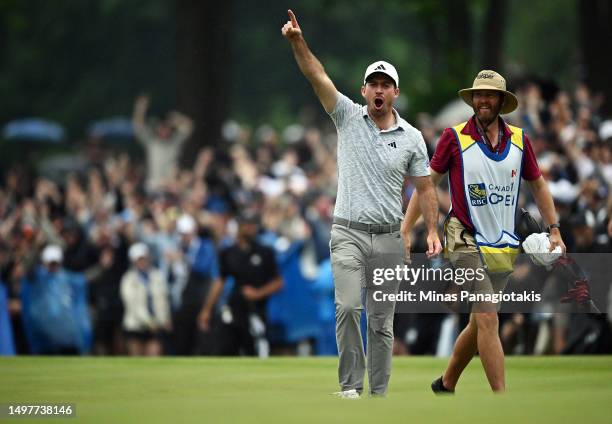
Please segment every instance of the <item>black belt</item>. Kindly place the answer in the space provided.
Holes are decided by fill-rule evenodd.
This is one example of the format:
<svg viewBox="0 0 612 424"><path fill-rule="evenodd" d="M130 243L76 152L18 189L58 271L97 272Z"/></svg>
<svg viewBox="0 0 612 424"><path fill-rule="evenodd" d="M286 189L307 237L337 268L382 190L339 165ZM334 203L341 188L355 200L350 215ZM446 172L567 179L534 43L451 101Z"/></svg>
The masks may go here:
<svg viewBox="0 0 612 424"><path fill-rule="evenodd" d="M366 232L370 234L391 233L399 230L401 226L401 223L389 224L366 224L358 222L348 220L334 216L333 219L333 224L337 224L351 229L354 229Z"/></svg>

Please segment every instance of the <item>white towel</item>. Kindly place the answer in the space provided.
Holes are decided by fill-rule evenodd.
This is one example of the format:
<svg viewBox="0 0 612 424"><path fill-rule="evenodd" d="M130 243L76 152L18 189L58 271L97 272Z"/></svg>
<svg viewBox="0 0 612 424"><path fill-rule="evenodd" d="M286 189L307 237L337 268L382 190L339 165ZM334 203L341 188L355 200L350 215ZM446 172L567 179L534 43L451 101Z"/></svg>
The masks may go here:
<svg viewBox="0 0 612 424"><path fill-rule="evenodd" d="M549 251L550 247L549 233L534 233L527 237L522 244L523 249L529 256L532 261L537 265L545 266L549 270L555 262L562 256L562 250L560 246L557 246L553 251Z"/></svg>

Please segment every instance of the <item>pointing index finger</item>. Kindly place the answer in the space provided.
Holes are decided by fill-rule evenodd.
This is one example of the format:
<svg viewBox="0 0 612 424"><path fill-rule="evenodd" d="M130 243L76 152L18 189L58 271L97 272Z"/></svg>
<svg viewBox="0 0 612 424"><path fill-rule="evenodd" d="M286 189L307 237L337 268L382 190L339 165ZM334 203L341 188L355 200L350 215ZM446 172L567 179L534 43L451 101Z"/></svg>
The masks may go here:
<svg viewBox="0 0 612 424"><path fill-rule="evenodd" d="M298 26L297 20L293 12L289 8L288 13L289 17L291 21L292 25L293 28L297 28Z"/></svg>

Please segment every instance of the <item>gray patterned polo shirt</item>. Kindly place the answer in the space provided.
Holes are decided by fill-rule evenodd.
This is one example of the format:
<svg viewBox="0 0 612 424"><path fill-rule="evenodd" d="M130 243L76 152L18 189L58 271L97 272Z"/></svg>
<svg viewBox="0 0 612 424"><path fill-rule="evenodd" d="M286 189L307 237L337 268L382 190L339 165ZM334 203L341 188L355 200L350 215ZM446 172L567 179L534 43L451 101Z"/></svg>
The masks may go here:
<svg viewBox="0 0 612 424"><path fill-rule="evenodd" d="M400 117L394 109L396 124L388 129L380 130L367 113L367 107L355 103L343 94L339 93L336 105L330 115L337 129L338 137L337 155L338 169L338 189L334 215L348 220L369 224L395 223L402 220L402 187L406 175L419 177L429 175L429 163L425 142L420 132Z"/></svg>

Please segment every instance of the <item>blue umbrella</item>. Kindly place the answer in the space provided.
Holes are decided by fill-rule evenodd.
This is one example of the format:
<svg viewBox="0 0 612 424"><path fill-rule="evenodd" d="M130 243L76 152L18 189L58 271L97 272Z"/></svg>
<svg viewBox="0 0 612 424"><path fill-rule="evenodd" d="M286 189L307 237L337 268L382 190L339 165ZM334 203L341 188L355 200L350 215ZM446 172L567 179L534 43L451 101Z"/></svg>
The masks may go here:
<svg viewBox="0 0 612 424"><path fill-rule="evenodd" d="M10 122L6 124L3 130L3 138L10 140L14 140L37 141L49 143L61 143L65 136L65 130L60 124L39 118L28 118Z"/></svg>

